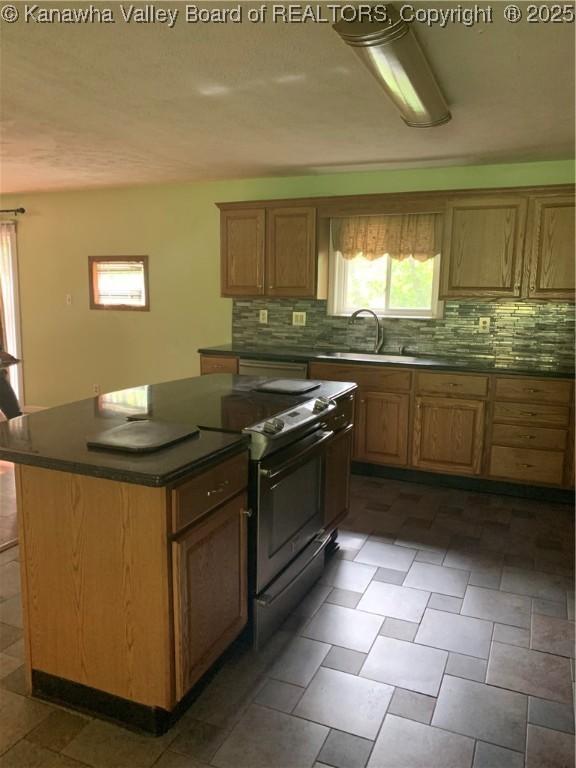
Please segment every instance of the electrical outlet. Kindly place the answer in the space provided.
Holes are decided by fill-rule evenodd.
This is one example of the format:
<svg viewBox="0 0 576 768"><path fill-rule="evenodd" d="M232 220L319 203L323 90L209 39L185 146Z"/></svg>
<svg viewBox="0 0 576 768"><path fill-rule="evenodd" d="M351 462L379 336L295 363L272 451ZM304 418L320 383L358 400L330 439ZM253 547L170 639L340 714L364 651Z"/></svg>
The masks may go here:
<svg viewBox="0 0 576 768"><path fill-rule="evenodd" d="M264 309L260 309L262 310L259 310L259 323L262 324L268 324L268 310Z"/></svg>
<svg viewBox="0 0 576 768"><path fill-rule="evenodd" d="M306 326L306 312L292 312L292 326Z"/></svg>
<svg viewBox="0 0 576 768"><path fill-rule="evenodd" d="M478 328L481 333L487 333L490 331L491 319L490 317L480 317L478 323Z"/></svg>
<svg viewBox="0 0 576 768"><path fill-rule="evenodd" d="M93 384L93 394L97 396L98 395L100 394L100 385L98 384Z"/></svg>

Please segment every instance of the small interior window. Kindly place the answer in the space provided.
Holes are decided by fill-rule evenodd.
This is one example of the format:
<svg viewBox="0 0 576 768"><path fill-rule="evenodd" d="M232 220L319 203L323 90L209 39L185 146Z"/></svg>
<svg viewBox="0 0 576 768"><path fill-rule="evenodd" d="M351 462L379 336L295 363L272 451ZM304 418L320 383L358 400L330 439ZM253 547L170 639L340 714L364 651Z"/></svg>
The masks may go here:
<svg viewBox="0 0 576 768"><path fill-rule="evenodd" d="M149 310L148 267L148 256L139 256L137 257L89 257L90 297L90 307L94 309Z"/></svg>

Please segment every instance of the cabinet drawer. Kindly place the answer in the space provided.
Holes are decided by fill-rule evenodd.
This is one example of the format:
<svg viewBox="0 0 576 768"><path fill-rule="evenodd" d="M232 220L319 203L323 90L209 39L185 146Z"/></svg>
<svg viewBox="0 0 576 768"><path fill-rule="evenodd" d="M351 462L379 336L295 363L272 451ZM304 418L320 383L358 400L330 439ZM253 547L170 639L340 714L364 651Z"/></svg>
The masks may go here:
<svg viewBox="0 0 576 768"><path fill-rule="evenodd" d="M492 439L492 443L497 445L524 448L562 451L566 448L567 431L562 429L556 429L528 426L519 426L499 424L493 425Z"/></svg>
<svg viewBox="0 0 576 768"><path fill-rule="evenodd" d="M222 356L201 356L200 361L201 375L217 373L223 373L238 374L238 357Z"/></svg>
<svg viewBox="0 0 576 768"><path fill-rule="evenodd" d="M247 486L248 474L248 454L241 454L223 462L207 471L190 479L172 490L172 532L178 531L227 499L232 497Z"/></svg>
<svg viewBox="0 0 576 768"><path fill-rule="evenodd" d="M563 477L564 453L560 452L493 446L491 450L490 473L491 477L505 478L527 482L528 484L541 483L561 485Z"/></svg>
<svg viewBox="0 0 576 768"><path fill-rule="evenodd" d="M531 402L539 402L557 404L569 404L571 395L572 383L566 380L550 380L496 377L495 399L500 400L511 400Z"/></svg>
<svg viewBox="0 0 576 768"><path fill-rule="evenodd" d="M477 375L444 373L417 373L417 392L427 394L443 394L461 396L484 397L488 394L488 376Z"/></svg>
<svg viewBox="0 0 576 768"><path fill-rule="evenodd" d="M372 391L410 391L412 373L409 371L377 366L365 366L311 363L309 369L309 377L313 379L354 382L361 388Z"/></svg>
<svg viewBox="0 0 576 768"><path fill-rule="evenodd" d="M496 402L494 406L494 422L525 423L529 425L542 425L559 426L563 427L568 424L569 412L569 408L564 406Z"/></svg>

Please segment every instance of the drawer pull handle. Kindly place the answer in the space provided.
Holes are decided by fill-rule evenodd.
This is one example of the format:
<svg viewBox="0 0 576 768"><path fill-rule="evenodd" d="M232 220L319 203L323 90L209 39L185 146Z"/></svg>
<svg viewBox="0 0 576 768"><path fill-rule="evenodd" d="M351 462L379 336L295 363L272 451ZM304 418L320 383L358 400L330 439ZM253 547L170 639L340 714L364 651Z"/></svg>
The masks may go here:
<svg viewBox="0 0 576 768"><path fill-rule="evenodd" d="M524 390L528 393L538 393L540 390L533 388L527 388Z"/></svg>
<svg viewBox="0 0 576 768"><path fill-rule="evenodd" d="M535 417L539 414L532 412L524 412L524 415L530 417Z"/></svg>
<svg viewBox="0 0 576 768"><path fill-rule="evenodd" d="M520 467L526 469L533 468L531 467L535 466L527 463L523 463L519 464Z"/></svg>
<svg viewBox="0 0 576 768"><path fill-rule="evenodd" d="M458 387L461 386L459 383L449 383L448 386L452 388Z"/></svg>
<svg viewBox="0 0 576 768"><path fill-rule="evenodd" d="M241 512L241 514L247 517L252 517L253 513L253 510L251 509L242 509Z"/></svg>
<svg viewBox="0 0 576 768"><path fill-rule="evenodd" d="M520 439L524 439L531 440L536 439L536 436L530 434L526 434L524 435L520 435L519 437Z"/></svg>
<svg viewBox="0 0 576 768"><path fill-rule="evenodd" d="M209 490L208 490L206 495L209 497L216 494L222 493L229 484L229 480L224 480L216 488Z"/></svg>

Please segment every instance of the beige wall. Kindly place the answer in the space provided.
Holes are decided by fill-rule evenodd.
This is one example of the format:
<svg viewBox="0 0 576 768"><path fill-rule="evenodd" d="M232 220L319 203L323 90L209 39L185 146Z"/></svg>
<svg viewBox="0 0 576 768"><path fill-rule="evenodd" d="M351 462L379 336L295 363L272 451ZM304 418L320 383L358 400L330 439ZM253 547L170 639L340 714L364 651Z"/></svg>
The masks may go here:
<svg viewBox="0 0 576 768"><path fill-rule="evenodd" d="M50 405L91 396L94 383L104 391L198 374L197 347L225 343L230 340L231 301L219 298L219 217L215 201L413 190L565 183L573 181L572 162L552 162L532 164L432 169L159 186L105 190L13 195L2 199L1 207L24 206L28 212L19 218L18 237L24 369L25 404ZM91 311L88 307L88 255L134 255L149 254L151 312ZM72 305L66 305L66 294L72 294Z"/></svg>

